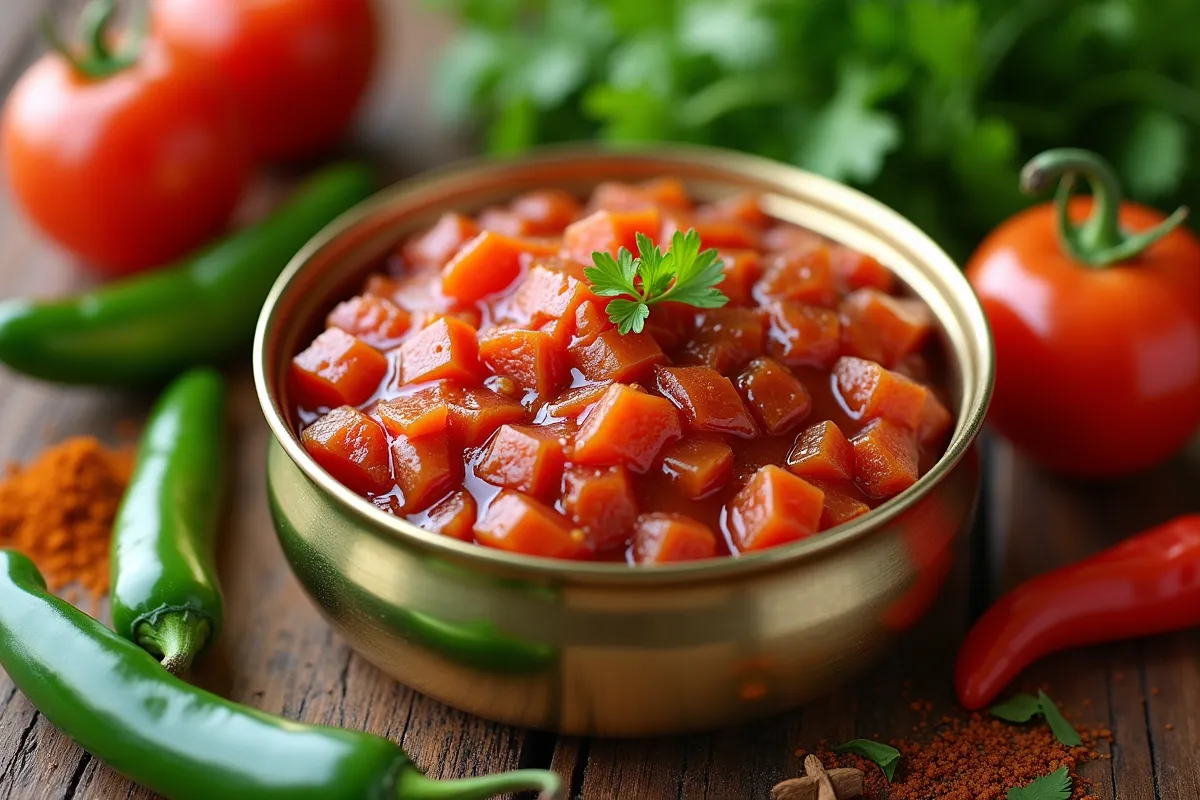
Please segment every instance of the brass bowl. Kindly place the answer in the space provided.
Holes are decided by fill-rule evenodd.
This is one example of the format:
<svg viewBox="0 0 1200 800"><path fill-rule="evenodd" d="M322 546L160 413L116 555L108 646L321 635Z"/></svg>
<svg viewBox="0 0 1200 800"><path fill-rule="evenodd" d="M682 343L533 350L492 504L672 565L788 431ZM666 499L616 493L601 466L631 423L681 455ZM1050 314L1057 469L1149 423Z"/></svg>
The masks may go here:
<svg viewBox="0 0 1200 800"><path fill-rule="evenodd" d="M894 637L918 620L935 598L948 572L958 534L968 526L978 489L979 471L972 445L983 421L993 382L993 357L985 316L960 271L931 240L899 215L853 189L782 164L725 151L687 147L625 152L575 147L549 150L515 161L478 162L424 175L386 189L333 222L295 257L271 291L257 328L253 365L259 400L273 433L266 464L271 510L285 554L300 581L326 616L356 650L394 678L442 702L492 720L580 735L643 736L711 729L788 709L831 689L867 667ZM935 313L945 347L958 422L945 455L913 487L868 515L814 538L747 556L644 569L611 563L570 562L511 554L434 535L380 510L324 473L299 444L283 395L285 368L336 301L356 292L364 277L399 240L449 210L474 210L532 188L557 187L582 193L603 180L637 181L665 174L680 176L699 199L745 190L761 192L768 212L874 256L891 268Z"/></svg>

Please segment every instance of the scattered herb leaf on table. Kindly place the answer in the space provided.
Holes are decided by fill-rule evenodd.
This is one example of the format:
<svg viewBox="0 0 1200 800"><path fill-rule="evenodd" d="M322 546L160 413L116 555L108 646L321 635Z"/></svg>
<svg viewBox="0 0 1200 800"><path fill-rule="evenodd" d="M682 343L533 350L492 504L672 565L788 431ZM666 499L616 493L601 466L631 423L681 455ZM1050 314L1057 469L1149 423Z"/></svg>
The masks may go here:
<svg viewBox="0 0 1200 800"><path fill-rule="evenodd" d="M1016 723L1026 723L1039 716L1044 718L1057 739L1063 744L1072 747L1082 745L1082 739L1074 727L1062 714L1052 699L1043 691L1039 691L1037 698L1027 694L1019 694L989 709L991 715L1006 721Z"/></svg>
<svg viewBox="0 0 1200 800"><path fill-rule="evenodd" d="M1073 788L1068 768L1064 766L1058 770L1046 776L1036 779L1026 786L1011 789L1006 796L1007 800L1070 800Z"/></svg>
<svg viewBox="0 0 1200 800"><path fill-rule="evenodd" d="M865 757L878 765L890 783L893 778L901 757L900 752L892 747L877 741L865 739L852 740L834 748L834 752L841 754L852 753Z"/></svg>

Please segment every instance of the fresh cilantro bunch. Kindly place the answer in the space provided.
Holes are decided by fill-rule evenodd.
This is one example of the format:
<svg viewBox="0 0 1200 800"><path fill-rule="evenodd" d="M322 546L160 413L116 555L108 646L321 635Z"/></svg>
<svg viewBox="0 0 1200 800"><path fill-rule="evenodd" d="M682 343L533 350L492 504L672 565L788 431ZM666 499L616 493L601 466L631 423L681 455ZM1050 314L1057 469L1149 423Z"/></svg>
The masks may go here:
<svg viewBox="0 0 1200 800"><path fill-rule="evenodd" d="M1117 166L1133 197L1166 208L1200 203L1200 59L1195 56L1200 4L1193 0L554 0L426 0L457 14L461 26L438 71L434 94L442 115L461 124L481 127L492 152L516 152L538 143L593 138L617 142L680 141L720 145L780 159L859 186L899 210L961 256L987 231L1027 202L1017 190L1019 168L1027 158L1049 147L1074 146L1096 150Z"/></svg>
<svg viewBox="0 0 1200 800"><path fill-rule="evenodd" d="M641 333L652 306L660 302L671 301L705 309L722 307L730 299L715 286L725 279L722 264L715 249L700 251L700 237L693 228L685 233L676 230L667 254L662 253L649 237L639 232L636 237L639 254L636 258L624 247L619 248L617 258L606 252L593 252L594 266L586 268L585 273L594 293L602 297L613 297L606 307L610 320L618 326L619 334Z"/></svg>

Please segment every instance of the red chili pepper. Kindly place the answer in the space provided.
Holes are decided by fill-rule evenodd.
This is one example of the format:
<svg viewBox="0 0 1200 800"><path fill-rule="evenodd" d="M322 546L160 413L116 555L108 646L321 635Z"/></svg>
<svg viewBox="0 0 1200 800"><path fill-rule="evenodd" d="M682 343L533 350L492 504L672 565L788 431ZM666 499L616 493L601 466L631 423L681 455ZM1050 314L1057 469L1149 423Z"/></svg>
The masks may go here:
<svg viewBox="0 0 1200 800"><path fill-rule="evenodd" d="M1015 588L991 607L970 631L959 653L956 668L956 687L960 702L971 711L987 704L1028 665L1047 654L1068 648L1161 633L1200 625L1200 514L1189 514L1148 530L1094 556L1037 577Z"/></svg>

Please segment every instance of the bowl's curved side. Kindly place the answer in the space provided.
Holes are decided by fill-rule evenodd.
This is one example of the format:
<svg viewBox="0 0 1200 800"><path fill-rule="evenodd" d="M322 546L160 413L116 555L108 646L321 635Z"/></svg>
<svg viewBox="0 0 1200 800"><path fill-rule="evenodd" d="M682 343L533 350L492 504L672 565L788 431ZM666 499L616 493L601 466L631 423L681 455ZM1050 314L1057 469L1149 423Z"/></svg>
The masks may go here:
<svg viewBox="0 0 1200 800"><path fill-rule="evenodd" d="M556 579L517 580L437 555L377 532L368 532L298 468L274 440L268 453L268 482L273 516L284 551L306 591L356 650L396 679L440 701L491 720L571 734L631 737L709 730L791 708L842 683L871 664L892 638L918 620L936 597L951 567L958 533L969 525L978 485L978 460L969 454L932 492L869 539L767 572L681 586L602 586Z"/></svg>

